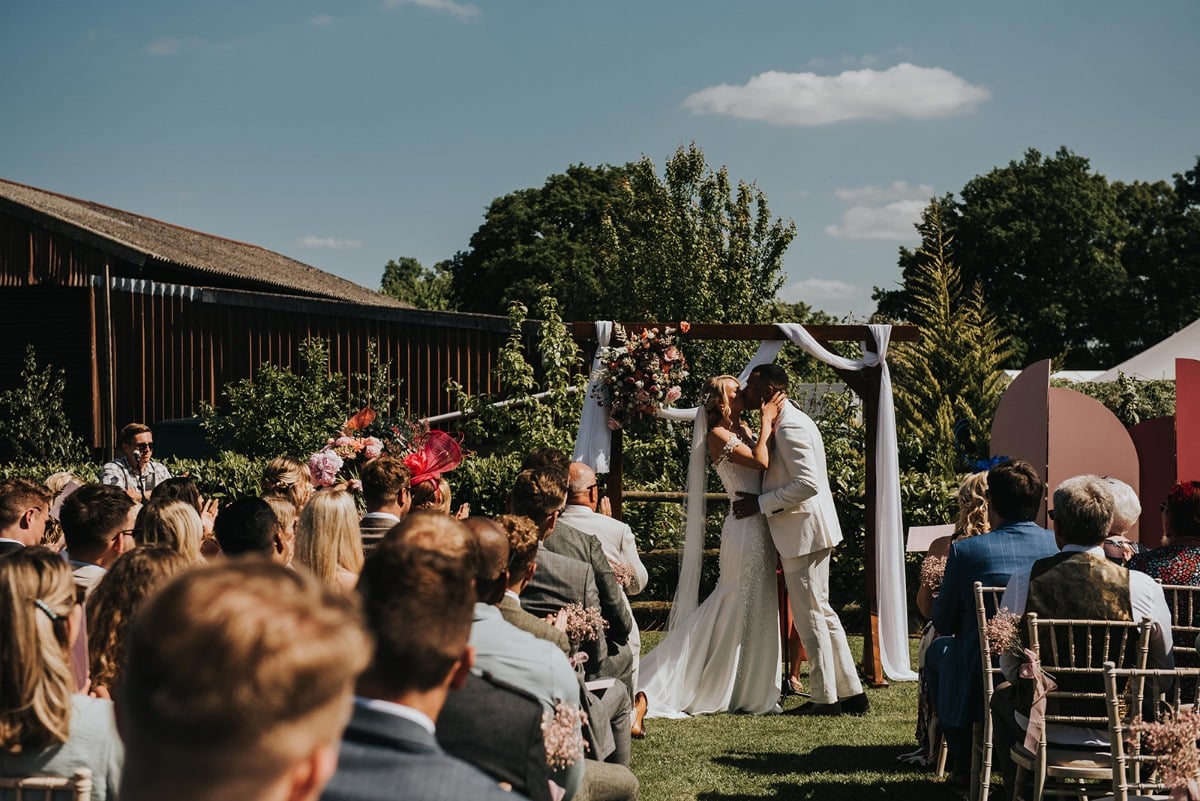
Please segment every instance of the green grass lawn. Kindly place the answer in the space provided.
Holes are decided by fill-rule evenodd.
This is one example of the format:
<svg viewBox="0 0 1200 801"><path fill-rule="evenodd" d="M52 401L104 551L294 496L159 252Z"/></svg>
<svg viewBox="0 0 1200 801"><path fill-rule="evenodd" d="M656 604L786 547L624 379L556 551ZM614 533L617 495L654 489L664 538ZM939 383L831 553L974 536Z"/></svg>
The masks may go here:
<svg viewBox="0 0 1200 801"><path fill-rule="evenodd" d="M641 782L641 798L645 801L733 801L743 799L813 799L817 801L854 801L880 798L956 801L962 797L932 776L932 769L917 768L894 761L897 755L915 748L916 683L904 681L879 690L867 690L872 706L867 717L822 717L714 715L678 720L648 720L646 739L634 741L631 767ZM662 632L643 632L643 648L646 652L662 638ZM791 696L784 704L785 711L800 705L804 700ZM861 655L862 637L851 637L851 649Z"/></svg>

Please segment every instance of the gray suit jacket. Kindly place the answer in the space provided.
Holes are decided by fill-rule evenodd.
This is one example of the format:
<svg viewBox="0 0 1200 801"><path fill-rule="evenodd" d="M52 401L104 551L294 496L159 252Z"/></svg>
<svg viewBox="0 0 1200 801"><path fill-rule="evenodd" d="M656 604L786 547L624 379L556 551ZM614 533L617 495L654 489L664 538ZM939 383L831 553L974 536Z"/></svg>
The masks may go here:
<svg viewBox="0 0 1200 801"><path fill-rule="evenodd" d="M531 581L522 592L520 600L522 608L536 617L544 619L547 615L554 614L570 603L579 603L586 607L600 607L600 601L591 566L587 563L549 551L543 545L539 546L536 561L537 568ZM609 649L603 632L597 641L584 643L583 650L588 656L588 661L585 665L585 673L590 676L597 676Z"/></svg>
<svg viewBox="0 0 1200 801"><path fill-rule="evenodd" d="M570 646L569 641L565 633L542 618L538 618L523 609L519 601L510 595L506 594L498 605L504 619L514 626L533 635L551 642L560 648L566 656L570 656Z"/></svg>
<svg viewBox="0 0 1200 801"><path fill-rule="evenodd" d="M321 796L322 801L388 801L400 797L413 801L459 801L463 799L489 799L493 801L512 801L525 797L501 790L495 780L476 768L445 753L432 735L415 722L356 704L350 722L343 736L337 771Z"/></svg>
<svg viewBox="0 0 1200 801"><path fill-rule="evenodd" d="M619 645L626 643L633 628L633 619L623 591L617 582L599 539L559 520L550 535L544 540L543 545L547 550L589 563L592 568L599 596L601 613L609 627L606 633L608 641Z"/></svg>
<svg viewBox="0 0 1200 801"><path fill-rule="evenodd" d="M369 553L382 540L384 536L398 522L387 518L363 517L359 523L364 552Z"/></svg>

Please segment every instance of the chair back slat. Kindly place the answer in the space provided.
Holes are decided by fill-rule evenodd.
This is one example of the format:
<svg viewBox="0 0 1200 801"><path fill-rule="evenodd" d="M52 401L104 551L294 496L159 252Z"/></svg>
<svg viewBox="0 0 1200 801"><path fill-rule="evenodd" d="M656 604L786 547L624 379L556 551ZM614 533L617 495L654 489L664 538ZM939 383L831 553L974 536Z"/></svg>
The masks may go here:
<svg viewBox="0 0 1200 801"><path fill-rule="evenodd" d="M1127 801L1131 793L1139 795L1167 793L1168 788L1161 782L1155 769L1161 755L1147 753L1142 747L1142 736L1131 728L1131 723L1142 716L1147 707L1154 710L1156 719L1161 720L1177 715L1187 706L1195 702L1194 692L1188 695L1183 687L1195 688L1200 672L1198 667L1179 667L1169 670L1151 670L1117 667L1112 661L1104 664L1104 680L1112 758L1113 794L1114 801Z"/></svg>
<svg viewBox="0 0 1200 801"><path fill-rule="evenodd" d="M93 783L91 769L79 768L69 777L46 776L40 775L11 778L0 778L0 798L4 801L60 801L90 801Z"/></svg>
<svg viewBox="0 0 1200 801"><path fill-rule="evenodd" d="M1195 641L1200 632L1200 586L1180 585L1162 585L1172 618L1173 652L1177 655L1188 655L1184 660L1176 660L1181 664L1189 666L1197 666Z"/></svg>

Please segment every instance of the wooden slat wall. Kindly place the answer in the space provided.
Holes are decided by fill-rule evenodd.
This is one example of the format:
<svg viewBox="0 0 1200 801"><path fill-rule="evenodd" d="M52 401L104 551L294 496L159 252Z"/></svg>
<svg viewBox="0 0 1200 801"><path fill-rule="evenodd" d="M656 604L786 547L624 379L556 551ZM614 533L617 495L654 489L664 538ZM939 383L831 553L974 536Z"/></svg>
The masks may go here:
<svg viewBox="0 0 1200 801"><path fill-rule="evenodd" d="M414 414L433 415L453 411L444 384L453 378L473 393L498 390L492 371L507 334L506 318L392 309L223 289L207 290L135 280L144 268L0 212L0 333L7 346L0 349L0 388L11 386L28 341L37 346L39 363L51 362L68 369L68 415L94 448L108 449L115 428L135 419L149 423L194 415L200 401L216 402L224 384L252 375L263 362L299 368L299 344L311 336L329 340L332 370L346 375L348 388L356 390L353 374L368 372L367 342L376 340L380 356L403 381L397 393L400 406ZM104 362L105 266L114 277L108 295L112 313L115 410L107 412L108 367Z"/></svg>

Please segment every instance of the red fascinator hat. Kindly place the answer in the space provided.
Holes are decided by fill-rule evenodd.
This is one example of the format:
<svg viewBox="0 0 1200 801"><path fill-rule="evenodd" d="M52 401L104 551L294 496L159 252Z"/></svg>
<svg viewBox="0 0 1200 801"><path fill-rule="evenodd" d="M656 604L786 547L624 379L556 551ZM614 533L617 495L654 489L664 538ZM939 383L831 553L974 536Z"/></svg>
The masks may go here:
<svg viewBox="0 0 1200 801"><path fill-rule="evenodd" d="M439 479L443 473L453 470L462 462L462 452L458 442L451 436L442 430L430 430L424 439L421 449L404 457L403 461L412 474L409 486L414 486L424 481Z"/></svg>

